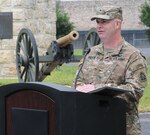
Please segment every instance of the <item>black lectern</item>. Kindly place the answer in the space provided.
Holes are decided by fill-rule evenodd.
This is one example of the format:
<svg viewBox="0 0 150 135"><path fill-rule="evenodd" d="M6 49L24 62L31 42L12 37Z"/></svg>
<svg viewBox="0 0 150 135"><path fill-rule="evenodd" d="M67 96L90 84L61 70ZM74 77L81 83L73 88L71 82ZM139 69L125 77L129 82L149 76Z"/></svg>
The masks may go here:
<svg viewBox="0 0 150 135"><path fill-rule="evenodd" d="M0 135L126 135L125 102L118 98L113 98L112 95L122 93L123 91L116 89L106 87L95 91L91 93L84 93L78 92L72 88L69 88L61 85L41 83L17 83L15 84L11 84L0 87Z"/></svg>

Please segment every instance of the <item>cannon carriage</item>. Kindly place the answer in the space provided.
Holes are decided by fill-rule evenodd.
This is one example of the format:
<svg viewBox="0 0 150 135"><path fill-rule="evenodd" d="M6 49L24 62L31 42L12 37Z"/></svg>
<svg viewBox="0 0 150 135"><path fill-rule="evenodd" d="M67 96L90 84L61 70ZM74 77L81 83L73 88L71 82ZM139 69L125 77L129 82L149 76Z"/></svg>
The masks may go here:
<svg viewBox="0 0 150 135"><path fill-rule="evenodd" d="M53 70L59 65L61 65L68 62L72 62L79 61L83 56L88 48L100 43L100 39L95 29L95 28L90 29L85 38L83 46L83 52L81 56L77 56L73 55L73 46L71 43L79 38L79 34L76 30L71 32L67 35L54 41L52 41L45 54L41 56L39 56L38 51L37 44L33 34L31 30L26 28L24 28L19 32L16 44L16 61L17 73L19 82L30 82L37 81L41 82L42 81L49 75L50 75Z"/></svg>

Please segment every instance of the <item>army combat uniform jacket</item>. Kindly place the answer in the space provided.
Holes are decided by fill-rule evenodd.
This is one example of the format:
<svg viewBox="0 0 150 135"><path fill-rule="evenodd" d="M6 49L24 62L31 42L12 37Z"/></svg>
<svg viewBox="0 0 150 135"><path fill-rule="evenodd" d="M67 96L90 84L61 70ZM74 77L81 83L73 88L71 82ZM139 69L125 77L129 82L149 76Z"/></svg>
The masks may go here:
<svg viewBox="0 0 150 135"><path fill-rule="evenodd" d="M92 47L90 52L85 59L84 63L80 63L83 64L81 71L78 76L76 86L86 84L91 84L95 85L96 88L102 87L107 85L107 86L120 88L133 91L119 96L117 97L122 98L127 102L127 114L126 112L127 120L127 135L141 135L140 125L139 121L137 108L138 108L139 99L142 97L145 86L146 88L147 82L147 67L145 59L137 49L124 40L123 41L117 48L113 49L105 49L102 42L100 45L99 45Z"/></svg>

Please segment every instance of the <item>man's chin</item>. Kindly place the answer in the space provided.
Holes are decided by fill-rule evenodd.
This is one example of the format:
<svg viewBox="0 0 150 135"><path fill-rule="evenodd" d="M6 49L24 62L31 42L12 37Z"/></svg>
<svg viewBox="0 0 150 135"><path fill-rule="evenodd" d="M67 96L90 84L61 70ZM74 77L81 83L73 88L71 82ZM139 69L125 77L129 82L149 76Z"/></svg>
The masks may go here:
<svg viewBox="0 0 150 135"><path fill-rule="evenodd" d="M99 34L99 36L101 40L105 39L105 36L103 34Z"/></svg>

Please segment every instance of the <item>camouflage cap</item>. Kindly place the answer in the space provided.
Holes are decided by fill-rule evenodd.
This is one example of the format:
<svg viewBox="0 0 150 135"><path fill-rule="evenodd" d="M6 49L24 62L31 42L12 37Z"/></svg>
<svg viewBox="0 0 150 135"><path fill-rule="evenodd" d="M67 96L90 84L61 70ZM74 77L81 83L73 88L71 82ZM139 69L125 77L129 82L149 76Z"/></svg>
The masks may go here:
<svg viewBox="0 0 150 135"><path fill-rule="evenodd" d="M110 20L116 18L121 19L119 20L123 20L122 13L122 8L120 7L108 7L110 8L101 9L97 10L97 15L96 15L91 18L91 22L92 21L96 19L103 19Z"/></svg>

